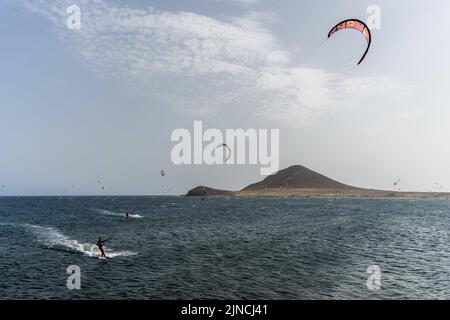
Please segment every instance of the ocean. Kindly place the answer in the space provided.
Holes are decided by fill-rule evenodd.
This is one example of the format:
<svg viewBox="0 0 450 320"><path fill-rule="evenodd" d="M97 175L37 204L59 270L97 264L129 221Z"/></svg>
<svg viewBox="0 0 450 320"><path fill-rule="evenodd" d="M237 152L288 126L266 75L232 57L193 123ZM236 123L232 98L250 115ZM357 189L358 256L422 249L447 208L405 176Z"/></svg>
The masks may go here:
<svg viewBox="0 0 450 320"><path fill-rule="evenodd" d="M1 197L0 202L0 299L448 299L450 295L450 256L449 252L450 202L446 200L412 199L324 198L232 198L162 197ZM67 286L67 267L77 265L81 273L81 289L72 291ZM99 236L111 239L106 244L108 260L100 260L95 244ZM370 266L379 268L379 287L368 286ZM133 213L130 219L125 218L125 212Z"/></svg>

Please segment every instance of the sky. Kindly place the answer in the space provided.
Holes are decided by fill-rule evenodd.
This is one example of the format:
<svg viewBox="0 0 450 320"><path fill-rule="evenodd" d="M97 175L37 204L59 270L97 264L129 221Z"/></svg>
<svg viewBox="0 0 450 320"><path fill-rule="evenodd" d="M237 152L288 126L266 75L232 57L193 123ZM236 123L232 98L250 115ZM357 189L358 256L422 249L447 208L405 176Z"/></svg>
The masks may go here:
<svg viewBox="0 0 450 320"><path fill-rule="evenodd" d="M407 191L450 191L450 150L447 146L450 135L449 117L450 45L444 38L449 26L450 3L446 1L366 1L230 0L163 1L61 0L0 0L0 195L81 195L110 194L114 195L181 194L198 185L237 190L262 179L259 165L175 166L171 160L171 133L178 128L193 129L194 120L202 120L204 128L280 129L280 168L300 164L345 183L365 188L394 189L393 182L401 179L401 189ZM350 18L368 19L367 7L374 5L380 8L380 29L372 29L372 45L366 58L359 66L355 66L366 45L364 37L356 31L342 31L327 39L328 31L339 21ZM81 27L78 31L67 28L67 8L72 4L81 8Z"/></svg>

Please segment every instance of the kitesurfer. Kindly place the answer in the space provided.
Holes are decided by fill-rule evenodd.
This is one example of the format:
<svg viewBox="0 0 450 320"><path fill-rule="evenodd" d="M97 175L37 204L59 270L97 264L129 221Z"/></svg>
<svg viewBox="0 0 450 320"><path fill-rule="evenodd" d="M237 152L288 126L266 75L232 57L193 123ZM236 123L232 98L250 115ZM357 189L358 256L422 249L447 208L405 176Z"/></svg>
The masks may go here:
<svg viewBox="0 0 450 320"><path fill-rule="evenodd" d="M100 236L99 239L97 243L97 245L101 253L101 255L100 257L108 258L107 257L105 253L105 249L104 244L105 246L106 241L108 241L108 239L102 240L102 239Z"/></svg>

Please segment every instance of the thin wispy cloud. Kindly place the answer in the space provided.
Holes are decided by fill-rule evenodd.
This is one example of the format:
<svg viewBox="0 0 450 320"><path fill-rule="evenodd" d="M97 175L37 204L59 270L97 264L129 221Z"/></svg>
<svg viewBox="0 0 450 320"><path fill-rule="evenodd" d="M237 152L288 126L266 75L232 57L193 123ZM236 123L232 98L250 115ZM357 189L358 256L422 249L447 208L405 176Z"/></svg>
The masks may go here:
<svg viewBox="0 0 450 320"><path fill-rule="evenodd" d="M213 1L220 2L225 2L237 4L247 6L256 5L261 3L263 1L261 0L215 0Z"/></svg>
<svg viewBox="0 0 450 320"><path fill-rule="evenodd" d="M225 17L221 20L190 12L177 12L163 11L149 7L142 9L114 6L102 0L80 0L75 2L82 10L82 30L74 31L66 28L67 6L74 4L73 0L46 1L42 0L24 0L23 5L29 12L39 14L52 22L58 35L76 50L100 76L121 78L133 89L143 94L154 95L167 100L177 111L206 114L222 107L239 103L242 110L249 109L255 116L287 123L304 119L313 114L319 114L343 106L356 105L371 93L374 86L386 88L385 94L389 94L391 87L402 89L403 85L390 79L342 77L324 70L291 66L290 52L280 44L276 36L264 23L267 17L262 13L252 12L242 17ZM359 89L355 91L356 83Z"/></svg>

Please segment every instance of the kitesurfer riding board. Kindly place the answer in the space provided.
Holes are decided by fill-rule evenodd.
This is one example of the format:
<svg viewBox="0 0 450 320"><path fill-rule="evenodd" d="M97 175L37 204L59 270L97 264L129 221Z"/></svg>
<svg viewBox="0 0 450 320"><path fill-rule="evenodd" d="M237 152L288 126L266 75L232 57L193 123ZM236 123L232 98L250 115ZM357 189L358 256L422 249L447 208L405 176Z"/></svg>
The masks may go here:
<svg viewBox="0 0 450 320"><path fill-rule="evenodd" d="M101 253L102 254L98 257L101 259L106 259L108 258L105 253L105 244L109 239L102 240L101 236L100 238L99 236L99 240L98 240L96 245L97 245Z"/></svg>

